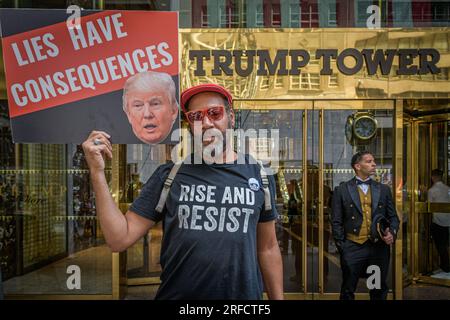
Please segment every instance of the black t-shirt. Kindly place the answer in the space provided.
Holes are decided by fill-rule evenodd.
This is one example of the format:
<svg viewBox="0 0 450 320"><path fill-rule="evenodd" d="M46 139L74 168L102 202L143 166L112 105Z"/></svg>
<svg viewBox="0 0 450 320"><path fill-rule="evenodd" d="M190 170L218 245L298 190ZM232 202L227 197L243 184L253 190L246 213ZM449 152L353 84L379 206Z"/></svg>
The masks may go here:
<svg viewBox="0 0 450 320"><path fill-rule="evenodd" d="M278 215L275 208L275 182L273 176L268 176L272 202L272 210L264 213L264 194L259 164L182 164L171 187L164 211L160 214L155 211L164 183L174 163L169 163L159 167L145 184L139 196L133 203L129 210L154 221L163 221L163 233L160 262L162 267L161 283L155 299L261 299L263 289L256 251L257 245L256 231L258 223L274 220Z"/></svg>

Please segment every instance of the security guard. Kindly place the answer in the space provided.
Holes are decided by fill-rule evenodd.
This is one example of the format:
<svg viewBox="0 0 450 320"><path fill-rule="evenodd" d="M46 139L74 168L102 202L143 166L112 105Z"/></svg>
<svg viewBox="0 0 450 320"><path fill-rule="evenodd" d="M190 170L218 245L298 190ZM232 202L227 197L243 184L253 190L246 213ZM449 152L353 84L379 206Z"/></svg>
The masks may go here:
<svg viewBox="0 0 450 320"><path fill-rule="evenodd" d="M399 225L399 221L395 209L390 188L371 179L370 176L375 174L376 164L373 155L367 151L362 151L357 153L352 157L351 164L356 174L354 178L336 187L333 196L331 218L333 236L341 258L341 267L343 277L340 296L341 300L353 300L355 291L360 277L366 274L367 267L374 264L380 268L381 287L369 290L371 300L386 300L388 291L387 278L390 255L390 245L394 243Z"/></svg>

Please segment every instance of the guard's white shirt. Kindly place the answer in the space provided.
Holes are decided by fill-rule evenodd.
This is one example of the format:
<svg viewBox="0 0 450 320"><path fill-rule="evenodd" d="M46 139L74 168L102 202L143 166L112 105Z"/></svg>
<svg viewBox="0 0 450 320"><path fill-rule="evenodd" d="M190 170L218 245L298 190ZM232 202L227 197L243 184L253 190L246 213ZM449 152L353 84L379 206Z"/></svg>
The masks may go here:
<svg viewBox="0 0 450 320"><path fill-rule="evenodd" d="M365 195L366 195L369 189L369 185L367 184L359 184L358 187L362 190ZM357 176L355 176L357 180L363 181L363 182L368 181L372 178L368 178L364 180Z"/></svg>
<svg viewBox="0 0 450 320"><path fill-rule="evenodd" d="M428 201L434 203L450 203L450 188L441 181L437 181L428 191ZM433 215L432 221L437 224L444 227L450 227L450 213L446 213L434 212Z"/></svg>

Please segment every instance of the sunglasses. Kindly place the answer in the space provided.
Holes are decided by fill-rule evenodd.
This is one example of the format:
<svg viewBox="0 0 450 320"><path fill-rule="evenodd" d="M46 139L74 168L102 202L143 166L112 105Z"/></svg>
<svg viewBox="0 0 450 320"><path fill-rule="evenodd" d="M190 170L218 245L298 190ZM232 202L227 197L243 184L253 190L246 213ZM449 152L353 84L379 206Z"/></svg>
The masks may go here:
<svg viewBox="0 0 450 320"><path fill-rule="evenodd" d="M185 115L189 123L194 124L195 121L200 121L201 123L204 119L205 115L212 121L218 121L222 119L225 111L224 106L213 106L200 110L185 112Z"/></svg>

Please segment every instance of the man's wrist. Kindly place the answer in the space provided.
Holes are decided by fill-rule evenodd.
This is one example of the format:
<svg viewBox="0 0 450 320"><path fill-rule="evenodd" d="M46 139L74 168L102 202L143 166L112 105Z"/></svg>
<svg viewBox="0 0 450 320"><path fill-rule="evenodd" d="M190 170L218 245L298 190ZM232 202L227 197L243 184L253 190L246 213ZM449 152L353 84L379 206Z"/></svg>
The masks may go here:
<svg viewBox="0 0 450 320"><path fill-rule="evenodd" d="M97 170L90 170L90 177L93 182L100 181L106 180L105 179L105 175L104 170L100 170L96 169Z"/></svg>

